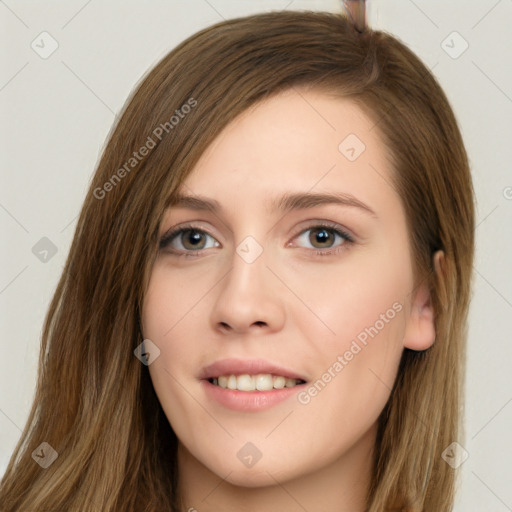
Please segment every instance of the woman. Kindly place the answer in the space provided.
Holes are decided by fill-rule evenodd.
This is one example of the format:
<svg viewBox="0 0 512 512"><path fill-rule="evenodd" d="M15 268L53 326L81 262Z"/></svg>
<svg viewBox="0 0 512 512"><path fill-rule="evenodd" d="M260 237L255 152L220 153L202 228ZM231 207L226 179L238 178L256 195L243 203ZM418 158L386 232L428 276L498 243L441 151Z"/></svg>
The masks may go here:
<svg viewBox="0 0 512 512"><path fill-rule="evenodd" d="M453 506L454 471L441 455L459 436L465 335L474 241L473 193L467 157L456 121L442 89L416 56L389 34L353 26L345 17L327 13L277 12L225 21L195 34L163 58L136 89L111 134L84 203L66 265L45 321L37 391L30 417L0 486L2 510L134 511L191 510L445 511Z"/></svg>

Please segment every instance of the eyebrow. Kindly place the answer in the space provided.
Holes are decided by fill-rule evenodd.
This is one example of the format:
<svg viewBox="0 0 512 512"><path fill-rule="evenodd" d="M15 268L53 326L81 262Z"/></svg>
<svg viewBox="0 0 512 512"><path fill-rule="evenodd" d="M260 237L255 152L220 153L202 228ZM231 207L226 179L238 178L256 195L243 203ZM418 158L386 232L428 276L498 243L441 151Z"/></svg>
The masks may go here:
<svg viewBox="0 0 512 512"><path fill-rule="evenodd" d="M344 193L286 193L279 197L270 199L266 204L268 213L280 212L285 213L293 210L310 209L319 206L332 204L357 208L374 217L378 217L373 209L352 195ZM210 211L214 213L221 212L222 208L219 202L213 199L198 195L189 195L177 194L172 199L169 206L184 208L199 211Z"/></svg>

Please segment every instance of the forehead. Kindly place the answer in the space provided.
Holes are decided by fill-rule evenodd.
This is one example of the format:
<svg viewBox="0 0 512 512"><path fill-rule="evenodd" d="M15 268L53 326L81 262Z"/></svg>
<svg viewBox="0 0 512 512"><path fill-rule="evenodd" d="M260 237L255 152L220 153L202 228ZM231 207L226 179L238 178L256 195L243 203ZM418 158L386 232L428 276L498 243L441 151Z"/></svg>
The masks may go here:
<svg viewBox="0 0 512 512"><path fill-rule="evenodd" d="M322 91L296 88L279 93L253 106L225 127L202 155L180 191L183 195L199 195L212 198L219 203L229 202L240 207L258 202L269 213L285 205L278 198L286 192L332 193L349 195L367 205L398 199L392 185L392 170L387 148L381 139L373 121L350 99L337 97Z"/></svg>

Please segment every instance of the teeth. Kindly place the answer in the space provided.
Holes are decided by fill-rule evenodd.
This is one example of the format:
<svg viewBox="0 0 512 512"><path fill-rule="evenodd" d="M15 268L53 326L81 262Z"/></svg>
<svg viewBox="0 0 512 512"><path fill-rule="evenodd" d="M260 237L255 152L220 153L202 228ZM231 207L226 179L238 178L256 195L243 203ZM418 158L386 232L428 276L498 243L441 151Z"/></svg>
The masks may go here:
<svg viewBox="0 0 512 512"><path fill-rule="evenodd" d="M274 388L277 389L281 389L285 387L286 381L287 380L285 377L279 376L278 377L274 377Z"/></svg>
<svg viewBox="0 0 512 512"><path fill-rule="evenodd" d="M260 391L267 391L273 389L274 385L273 382L273 378L271 375L267 374L258 374L254 380L256 381L255 384L256 389ZM250 380L253 380L252 376Z"/></svg>
<svg viewBox="0 0 512 512"><path fill-rule="evenodd" d="M236 378L237 384L237 389L243 391L254 391L256 388L256 384L254 378L249 375L241 375Z"/></svg>
<svg viewBox="0 0 512 512"><path fill-rule="evenodd" d="M274 389L280 389L293 387L303 381L295 379L286 378L282 376L274 376L270 374L262 374L252 375L244 374L239 376L231 375L225 375L212 379L213 384L226 389L245 391L268 391Z"/></svg>
<svg viewBox="0 0 512 512"><path fill-rule="evenodd" d="M237 379L234 375L230 375L227 380L227 388L234 390L238 389L237 388Z"/></svg>

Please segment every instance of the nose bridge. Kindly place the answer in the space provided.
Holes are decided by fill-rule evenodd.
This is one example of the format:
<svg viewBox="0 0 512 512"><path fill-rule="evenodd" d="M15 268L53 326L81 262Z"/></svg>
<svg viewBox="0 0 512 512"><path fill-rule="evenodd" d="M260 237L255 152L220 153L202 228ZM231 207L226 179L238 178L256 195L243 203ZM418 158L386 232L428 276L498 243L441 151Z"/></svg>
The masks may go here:
<svg viewBox="0 0 512 512"><path fill-rule="evenodd" d="M283 318L283 312L279 296L275 288L277 284L275 278L267 267L267 253L263 245L253 235L249 235L236 245L232 255L230 269L220 285L219 292L212 311L212 322L216 325L229 326L238 331L245 329L256 323L260 324L263 322L274 328L280 324Z"/></svg>
<svg viewBox="0 0 512 512"><path fill-rule="evenodd" d="M265 275L268 271L266 264L266 252L262 243L258 242L254 236L248 235L236 246L231 259L231 269L227 276L227 283L224 291L231 291L239 295L245 296L246 294L259 295L268 284L268 279Z"/></svg>
<svg viewBox="0 0 512 512"><path fill-rule="evenodd" d="M251 286L251 280L256 279L259 281L264 280L264 275L268 270L265 265L267 258L267 250L266 246L268 241L266 236L263 216L256 218L250 212L257 211L254 204L246 204L247 208L240 208L240 212L233 211L234 222L231 233L233 237L233 253L231 256L231 270L227 276L231 286L231 281L235 281L235 287L243 286L241 287ZM258 283L252 283L253 286Z"/></svg>

